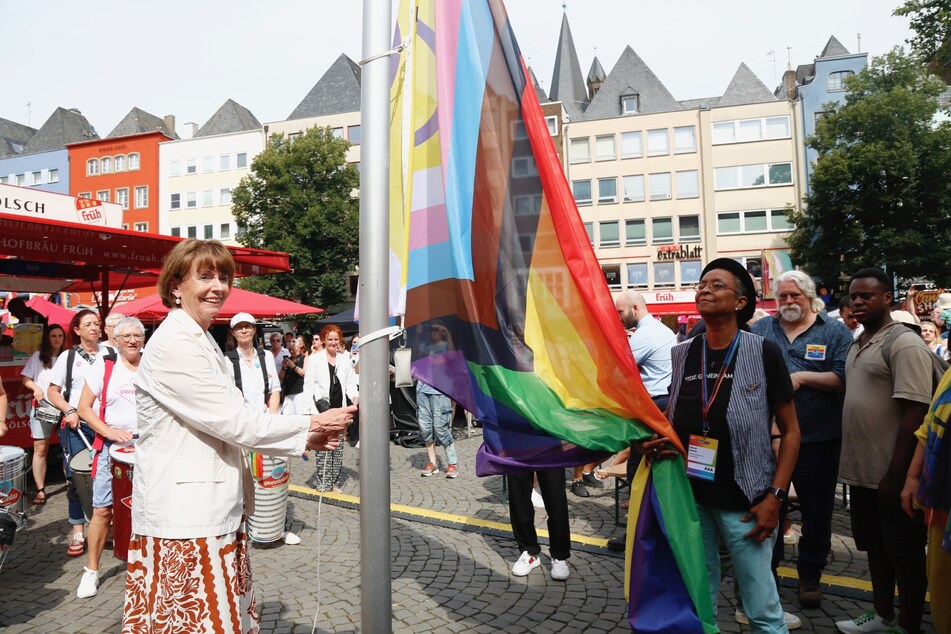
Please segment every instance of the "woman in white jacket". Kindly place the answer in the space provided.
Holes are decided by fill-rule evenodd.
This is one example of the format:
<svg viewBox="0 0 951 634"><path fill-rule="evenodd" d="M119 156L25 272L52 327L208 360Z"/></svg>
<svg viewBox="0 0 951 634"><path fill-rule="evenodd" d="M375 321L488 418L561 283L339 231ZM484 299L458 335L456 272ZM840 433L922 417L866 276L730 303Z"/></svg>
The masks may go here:
<svg viewBox="0 0 951 634"><path fill-rule="evenodd" d="M327 325L321 332L324 349L307 357L305 364L304 391L304 412L310 414L319 412L329 407L334 408L345 406L344 395L355 406L358 402L358 377L343 347L343 333L337 325ZM316 488L320 491L331 491L338 485L343 459L344 442L341 442L333 451L316 451L315 474Z"/></svg>

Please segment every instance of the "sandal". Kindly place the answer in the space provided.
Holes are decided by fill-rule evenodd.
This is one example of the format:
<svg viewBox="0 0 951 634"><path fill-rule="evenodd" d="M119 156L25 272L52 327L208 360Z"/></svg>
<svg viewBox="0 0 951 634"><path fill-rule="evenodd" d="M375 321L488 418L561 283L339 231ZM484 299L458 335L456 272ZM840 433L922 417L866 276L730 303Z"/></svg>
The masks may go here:
<svg viewBox="0 0 951 634"><path fill-rule="evenodd" d="M67 549L67 556L72 557L80 556L84 554L85 546L85 540L82 534L78 533L75 533L69 546Z"/></svg>
<svg viewBox="0 0 951 634"><path fill-rule="evenodd" d="M44 505L47 501L45 490L45 487L44 487L37 490L33 499L32 502L33 505Z"/></svg>

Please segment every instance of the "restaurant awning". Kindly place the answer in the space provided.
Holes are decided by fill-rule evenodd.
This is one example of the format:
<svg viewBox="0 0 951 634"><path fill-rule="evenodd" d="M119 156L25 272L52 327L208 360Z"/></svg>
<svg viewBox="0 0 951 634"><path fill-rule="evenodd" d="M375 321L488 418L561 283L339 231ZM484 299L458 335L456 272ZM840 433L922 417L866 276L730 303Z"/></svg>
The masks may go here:
<svg viewBox="0 0 951 634"><path fill-rule="evenodd" d="M239 312L248 312L258 319L279 316L324 313L323 309L245 290L236 287L231 290L217 317L218 320L228 320ZM164 319L169 309L164 306L159 295L155 294L115 306L115 310L127 316L135 316L144 321Z"/></svg>

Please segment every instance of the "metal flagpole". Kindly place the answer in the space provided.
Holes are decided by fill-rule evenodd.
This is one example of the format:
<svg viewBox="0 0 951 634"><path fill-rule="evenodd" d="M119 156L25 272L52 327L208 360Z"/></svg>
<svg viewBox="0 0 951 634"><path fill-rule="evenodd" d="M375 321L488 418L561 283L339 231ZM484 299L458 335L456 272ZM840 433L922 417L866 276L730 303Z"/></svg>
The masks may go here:
<svg viewBox="0 0 951 634"><path fill-rule="evenodd" d="M361 109L362 140L360 174L360 284L359 307L361 336L385 328L388 322L389 248L389 56L381 54L391 48L392 29L391 0L363 0L362 100ZM360 393L360 470L361 608L362 631L375 634L392 632L390 532L389 385L389 349L387 336L361 344Z"/></svg>

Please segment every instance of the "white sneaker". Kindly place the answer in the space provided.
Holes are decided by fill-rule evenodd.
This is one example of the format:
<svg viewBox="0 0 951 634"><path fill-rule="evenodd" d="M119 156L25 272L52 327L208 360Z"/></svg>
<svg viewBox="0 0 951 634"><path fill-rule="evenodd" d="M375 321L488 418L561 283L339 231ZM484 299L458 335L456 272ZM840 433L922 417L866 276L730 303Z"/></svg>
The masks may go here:
<svg viewBox="0 0 951 634"><path fill-rule="evenodd" d="M874 610L870 609L855 619L839 621L835 623L838 630L846 634L886 633L894 626L893 622L885 620L874 612Z"/></svg>
<svg viewBox="0 0 951 634"><path fill-rule="evenodd" d="M784 611L783 615L785 624L788 630L792 630L801 628L802 624L801 620L798 616ZM749 620L743 610L738 608L735 612L735 621L740 624L749 625Z"/></svg>
<svg viewBox="0 0 951 634"><path fill-rule="evenodd" d="M540 566L540 559L538 555L530 555L527 551L523 551L518 561L512 566L512 574L519 577L526 576L533 570Z"/></svg>
<svg viewBox="0 0 951 634"><path fill-rule="evenodd" d="M538 488L533 488L531 496L532 503L535 508L545 509L543 498Z"/></svg>
<svg viewBox="0 0 951 634"><path fill-rule="evenodd" d="M97 594L99 582L98 571L89 569L84 567L84 571L78 588L76 593L77 597L81 599L93 597Z"/></svg>
<svg viewBox="0 0 951 634"><path fill-rule="evenodd" d="M551 577L555 580L565 580L569 577L570 571L567 562L568 561L555 559L553 557L551 564Z"/></svg>
<svg viewBox="0 0 951 634"><path fill-rule="evenodd" d="M283 540L285 544L290 545L299 545L301 542L301 538L297 535L289 531L287 531L284 536Z"/></svg>

